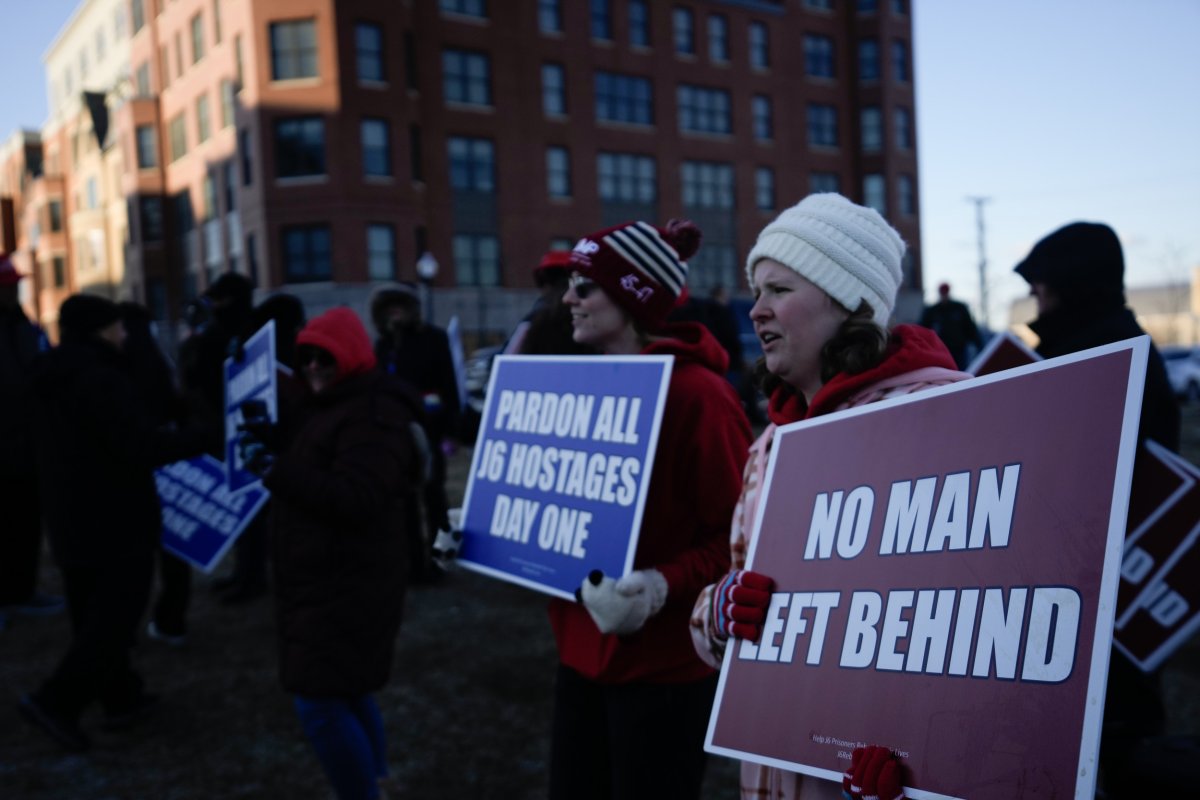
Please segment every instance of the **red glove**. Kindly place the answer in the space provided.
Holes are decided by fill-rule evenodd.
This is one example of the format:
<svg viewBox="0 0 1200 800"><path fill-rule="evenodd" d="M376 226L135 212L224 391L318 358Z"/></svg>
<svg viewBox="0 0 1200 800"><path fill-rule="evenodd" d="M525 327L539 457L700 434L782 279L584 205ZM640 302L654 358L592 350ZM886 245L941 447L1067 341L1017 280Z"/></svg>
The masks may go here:
<svg viewBox="0 0 1200 800"><path fill-rule="evenodd" d="M901 765L888 748L879 746L871 746L864 748L856 748L852 753L852 765L843 775L843 794L852 800L904 800L901 775L902 770Z"/></svg>
<svg viewBox="0 0 1200 800"><path fill-rule="evenodd" d="M772 579L764 575L746 570L733 570L725 576L715 589L712 601L713 624L716 629L726 635L756 641L760 638L774 583Z"/></svg>

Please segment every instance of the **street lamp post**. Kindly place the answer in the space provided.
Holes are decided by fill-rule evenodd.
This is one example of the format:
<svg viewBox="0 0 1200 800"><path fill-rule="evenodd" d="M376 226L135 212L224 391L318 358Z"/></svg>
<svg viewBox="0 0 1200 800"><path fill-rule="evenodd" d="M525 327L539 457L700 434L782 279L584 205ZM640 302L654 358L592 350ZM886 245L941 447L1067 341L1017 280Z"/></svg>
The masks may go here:
<svg viewBox="0 0 1200 800"><path fill-rule="evenodd" d="M422 289L422 307L426 321L433 323L433 306L432 283L439 271L439 263L430 252L426 251L418 259L416 263L416 269Z"/></svg>

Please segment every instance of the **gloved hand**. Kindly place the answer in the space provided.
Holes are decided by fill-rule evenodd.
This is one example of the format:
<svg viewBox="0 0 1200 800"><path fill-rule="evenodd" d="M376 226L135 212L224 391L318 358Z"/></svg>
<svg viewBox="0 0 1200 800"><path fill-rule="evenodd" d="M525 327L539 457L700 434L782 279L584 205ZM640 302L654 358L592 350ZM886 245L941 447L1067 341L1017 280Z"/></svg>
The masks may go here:
<svg viewBox="0 0 1200 800"><path fill-rule="evenodd" d="M575 594L583 604L601 632L607 634L625 635L633 633L642 628L648 618L659 611L665 602L668 590L666 579L658 570L650 569L635 571L616 581L606 576L599 570L591 571Z"/></svg>
<svg viewBox="0 0 1200 800"><path fill-rule="evenodd" d="M238 456L242 461L242 468L248 472L252 472L260 478L268 473L275 464L275 451L259 438L249 431L242 431L238 434L237 443L237 450Z"/></svg>
<svg viewBox="0 0 1200 800"><path fill-rule="evenodd" d="M888 748L880 746L869 746L865 748L856 748L852 753L852 765L843 775L842 787L844 796L850 800L904 800L902 785L902 767L899 761Z"/></svg>
<svg viewBox="0 0 1200 800"><path fill-rule="evenodd" d="M462 512L461 508L448 509L449 528L439 528L434 541L431 546L431 556L435 565L447 572L457 569L457 558L463 539L461 528Z"/></svg>
<svg viewBox="0 0 1200 800"><path fill-rule="evenodd" d="M724 577L714 590L711 607L714 628L724 635L751 640L757 642L761 635L774 584L773 579L762 574L746 570L733 570Z"/></svg>

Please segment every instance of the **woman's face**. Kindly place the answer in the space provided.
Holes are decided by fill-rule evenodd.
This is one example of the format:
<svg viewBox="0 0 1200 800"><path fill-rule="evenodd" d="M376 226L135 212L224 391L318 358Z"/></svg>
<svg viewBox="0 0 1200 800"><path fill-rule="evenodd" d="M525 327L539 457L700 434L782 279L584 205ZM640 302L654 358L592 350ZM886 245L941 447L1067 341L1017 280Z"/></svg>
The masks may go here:
<svg viewBox="0 0 1200 800"><path fill-rule="evenodd" d="M297 352L297 363L304 379L313 393L318 394L332 385L337 376L337 367L336 360L330 352L322 348L310 345L300 346Z"/></svg>
<svg viewBox="0 0 1200 800"><path fill-rule="evenodd" d="M594 347L606 354L636 353L640 351L636 332L628 314L614 302L599 285L577 274L573 274L561 301L570 307L574 341Z"/></svg>
<svg viewBox="0 0 1200 800"><path fill-rule="evenodd" d="M753 290L757 300L749 312L756 334L761 341L767 369L810 399L820 387L820 353L826 342L831 339L850 314L818 287L789 268L771 259L758 261L754 271Z"/></svg>

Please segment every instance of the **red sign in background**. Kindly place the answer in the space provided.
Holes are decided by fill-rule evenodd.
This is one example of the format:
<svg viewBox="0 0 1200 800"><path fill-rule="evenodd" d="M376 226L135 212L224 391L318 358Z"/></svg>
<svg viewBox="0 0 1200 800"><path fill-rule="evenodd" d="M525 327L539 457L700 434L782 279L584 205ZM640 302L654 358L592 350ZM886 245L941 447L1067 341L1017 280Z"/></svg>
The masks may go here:
<svg viewBox="0 0 1200 800"><path fill-rule="evenodd" d="M1141 388L1145 341L1044 363L932 393L793 426L778 433L750 566L776 579L776 593L793 603L838 594L823 624L811 607L802 612L805 631L792 637L791 663L743 659L737 642L731 643L709 732L710 751L831 778L847 766L850 749L860 744L885 744L904 756L917 797L1024 798L1091 796L1114 602L1139 408L1126 408L1131 385ZM893 484L915 488L930 477L936 481L929 531L968 531L966 538L947 536L940 551L879 555ZM865 518L865 548L855 557L804 558L812 527L840 490L843 503L867 486L874 505L846 523L850 543ZM935 590L953 601L953 632L946 631L941 662L928 642L921 662L906 661L916 606L902 606L889 624L888 601ZM1006 544L992 538L1002 521L980 530L978 549L946 549L975 536L976 494L988 470L994 479L1016 480ZM845 645L859 643L849 612L855 592L877 592L882 605L872 660L858 669L840 666ZM1034 603L1038 590L1078 596L1077 623L1067 609ZM786 652L789 638L779 624L768 626L758 655ZM1032 652L1058 663L1053 682L1041 681ZM824 627L818 661L811 665L813 638ZM963 473L971 487L962 500ZM978 607L967 613L973 591Z"/></svg>

